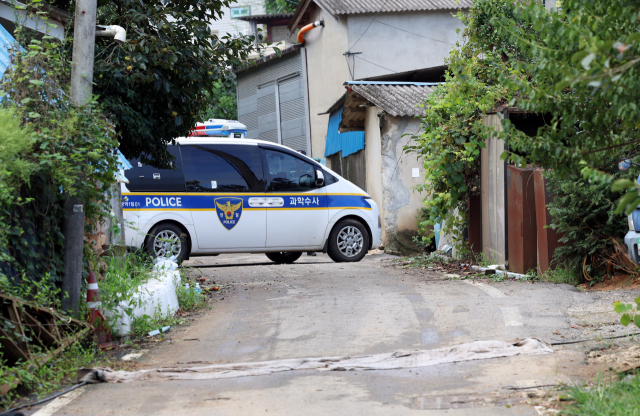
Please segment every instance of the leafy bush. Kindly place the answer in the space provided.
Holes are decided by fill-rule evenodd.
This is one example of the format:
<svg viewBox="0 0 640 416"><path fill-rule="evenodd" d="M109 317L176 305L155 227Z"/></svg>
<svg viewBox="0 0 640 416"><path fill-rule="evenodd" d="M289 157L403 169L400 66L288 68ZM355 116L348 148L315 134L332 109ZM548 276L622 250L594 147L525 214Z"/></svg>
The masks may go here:
<svg viewBox="0 0 640 416"><path fill-rule="evenodd" d="M64 237L61 230L65 215L65 206L72 196L84 201L85 223L89 232L111 212L107 206L109 187L113 183L116 164L115 150L117 143L113 129L103 114L102 108L92 99L87 108L77 108L70 100L70 86L69 81L71 62L67 53L69 44L46 35L34 39L32 31L18 25L15 32L17 42L23 47L12 50L12 64L4 74L0 88L0 108L4 108L3 119L0 123L0 140L3 146L0 152L0 198L0 227L4 232L4 241L0 238L0 274L7 275L16 285L26 279L39 280L48 273L51 283L58 283L63 273L62 255L64 246ZM25 5L15 7L39 9L37 0ZM91 257L91 247L87 244L85 248L85 262ZM43 24L48 24L46 13L37 12Z"/></svg>
<svg viewBox="0 0 640 416"><path fill-rule="evenodd" d="M560 241L565 244L557 248L554 254L554 261L572 271L581 271L587 256L587 263L586 270L589 275L597 278L603 277L607 270L603 265L607 264L607 257L614 249L614 239L622 240L628 230L627 220L621 214L616 214L617 202L622 193L612 191L609 183L601 183L586 181L579 173L567 175L551 171L544 174L547 181L549 193L555 195L555 199L548 205L550 214L553 219L551 227L563 235ZM617 177L633 178L637 175L637 171L616 173Z"/></svg>

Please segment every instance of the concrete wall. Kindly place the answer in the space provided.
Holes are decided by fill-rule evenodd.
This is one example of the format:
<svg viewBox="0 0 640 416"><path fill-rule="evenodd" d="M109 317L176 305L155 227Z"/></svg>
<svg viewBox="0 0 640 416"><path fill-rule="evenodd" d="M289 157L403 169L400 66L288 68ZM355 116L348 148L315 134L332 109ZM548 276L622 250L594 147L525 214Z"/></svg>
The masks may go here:
<svg viewBox="0 0 640 416"><path fill-rule="evenodd" d="M354 79L358 79L398 72L443 65L445 57L448 57L450 49L455 45L458 35L455 30L464 26L459 19L452 15L452 11L438 10L434 11L399 13L389 13L379 14L372 23L373 15L348 15L348 43L351 52L363 52L348 59Z"/></svg>
<svg viewBox="0 0 640 416"><path fill-rule="evenodd" d="M324 158L324 154L329 117L328 114L319 116L318 113L324 113L345 93L343 82L350 79L349 72L343 53L347 50L347 27L345 18L338 20L317 7L309 20L313 21L324 19L325 27L318 27L305 34L305 47L307 51L307 60L309 96L310 120L312 148L312 157Z"/></svg>
<svg viewBox="0 0 640 416"><path fill-rule="evenodd" d="M506 256L505 232L506 228L505 217L505 162L500 158L505 149L504 141L492 137L487 140L485 148L481 149L481 187L482 209L482 250L489 259L495 264L505 264ZM483 117L483 124L494 127L498 131L502 130L501 120L503 115L492 114Z"/></svg>
<svg viewBox="0 0 640 416"><path fill-rule="evenodd" d="M383 242L386 252L394 254L407 254L418 250L411 239L418 234L418 211L423 205L426 194L417 192L413 188L424 181L423 163L413 154L406 154L403 149L411 140L410 136L418 132L420 128L420 119L383 115L380 120L381 152L381 175L383 216L382 214ZM376 113L367 111L367 125L375 123L370 118ZM419 177L412 177L412 168L419 168ZM367 163L371 163L371 159L367 159ZM370 189L373 184L369 183Z"/></svg>

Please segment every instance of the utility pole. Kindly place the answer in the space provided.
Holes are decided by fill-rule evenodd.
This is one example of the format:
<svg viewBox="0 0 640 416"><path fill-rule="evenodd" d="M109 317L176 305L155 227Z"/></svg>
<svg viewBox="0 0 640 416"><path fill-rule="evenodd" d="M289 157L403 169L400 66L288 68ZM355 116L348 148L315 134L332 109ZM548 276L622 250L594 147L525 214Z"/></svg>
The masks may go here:
<svg viewBox="0 0 640 416"><path fill-rule="evenodd" d="M71 100L77 106L82 108L91 100L94 57L97 5L97 0L77 0L74 24L73 48L71 78ZM79 302L82 279L82 272L85 216L84 211L84 202L76 196L70 196L65 207L65 219L63 225L63 233L65 237L65 244L63 256L64 266L64 274L62 284L62 309L69 311L77 311Z"/></svg>

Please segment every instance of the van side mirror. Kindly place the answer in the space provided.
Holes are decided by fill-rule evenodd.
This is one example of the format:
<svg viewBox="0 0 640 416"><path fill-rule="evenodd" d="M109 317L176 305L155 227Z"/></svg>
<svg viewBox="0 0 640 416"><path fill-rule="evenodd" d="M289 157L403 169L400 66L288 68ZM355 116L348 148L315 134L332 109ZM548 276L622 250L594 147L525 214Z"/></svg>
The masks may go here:
<svg viewBox="0 0 640 416"><path fill-rule="evenodd" d="M322 187L324 184L324 176L321 170L316 170L316 178L315 185L318 187Z"/></svg>

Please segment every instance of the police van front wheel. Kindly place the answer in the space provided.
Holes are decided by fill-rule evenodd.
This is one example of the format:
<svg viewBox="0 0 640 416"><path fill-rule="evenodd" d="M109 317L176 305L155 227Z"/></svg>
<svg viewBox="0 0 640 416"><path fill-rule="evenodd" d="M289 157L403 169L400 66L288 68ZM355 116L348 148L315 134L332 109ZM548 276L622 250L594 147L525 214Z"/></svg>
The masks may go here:
<svg viewBox="0 0 640 416"><path fill-rule="evenodd" d="M168 223L162 223L153 227L150 231L146 239L146 248L148 252L153 258L160 257L170 257L175 255L177 263L180 264L184 261L188 253L187 235L182 229L174 224Z"/></svg>
<svg viewBox="0 0 640 416"><path fill-rule="evenodd" d="M344 219L337 224L330 233L327 255L336 262L358 262L366 255L369 245L369 236L367 230L361 222L353 219Z"/></svg>
<svg viewBox="0 0 640 416"><path fill-rule="evenodd" d="M270 253L265 253L268 258L272 261L278 264L290 264L295 262L302 254L301 252L272 252Z"/></svg>

